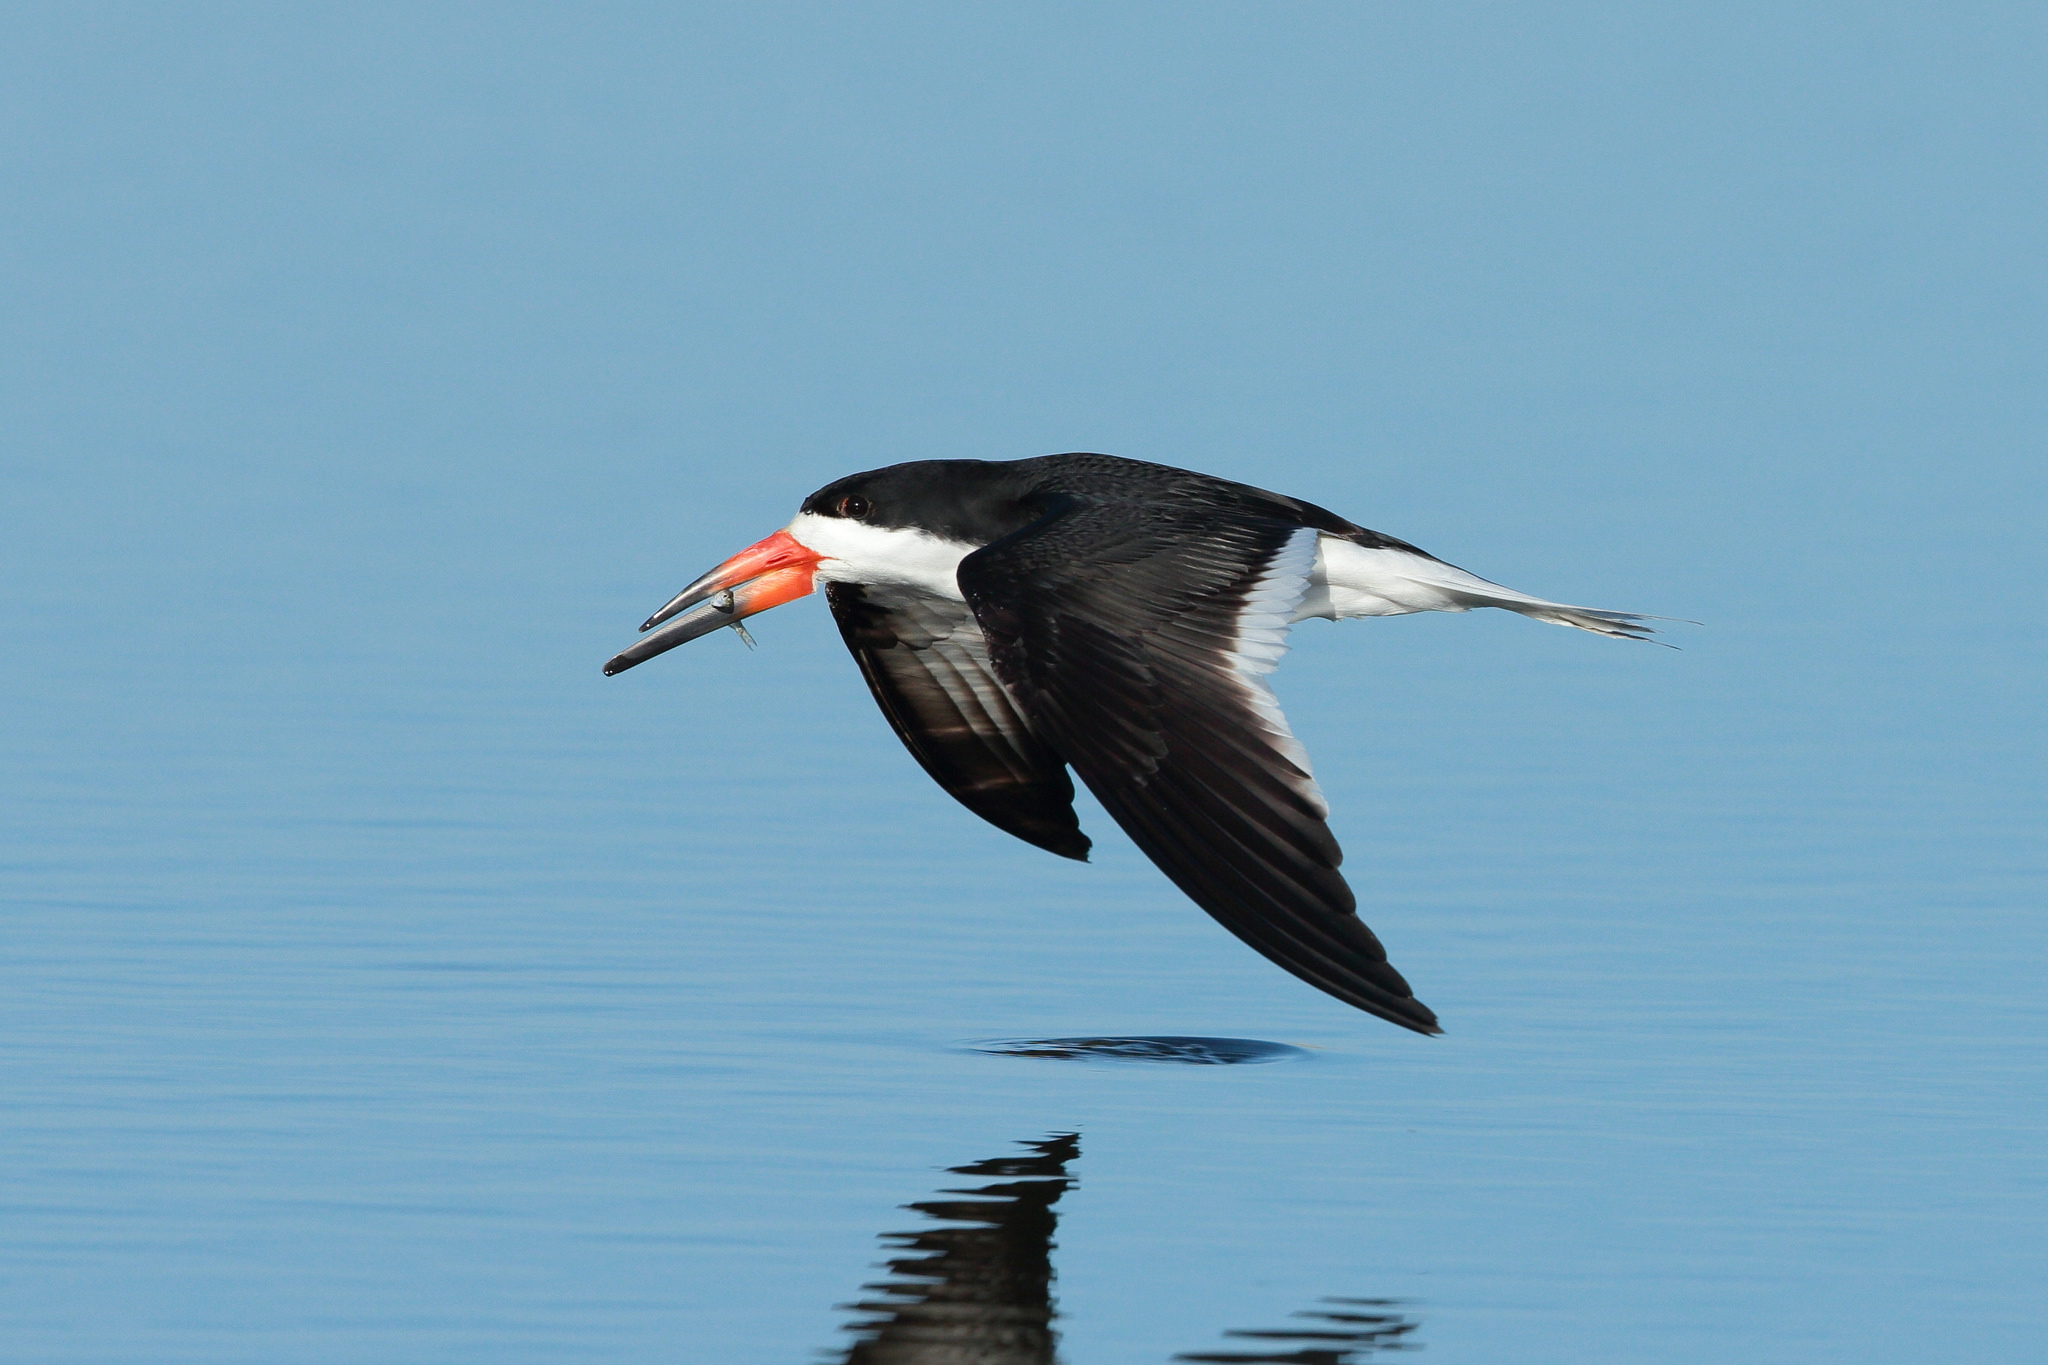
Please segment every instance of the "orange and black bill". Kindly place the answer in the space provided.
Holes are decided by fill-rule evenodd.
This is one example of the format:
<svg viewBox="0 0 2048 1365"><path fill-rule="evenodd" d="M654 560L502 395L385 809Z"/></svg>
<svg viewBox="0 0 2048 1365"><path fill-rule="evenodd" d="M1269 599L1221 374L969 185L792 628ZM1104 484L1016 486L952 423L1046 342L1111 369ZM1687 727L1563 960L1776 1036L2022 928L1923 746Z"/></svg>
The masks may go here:
<svg viewBox="0 0 2048 1365"><path fill-rule="evenodd" d="M816 567L822 557L781 530L733 556L685 588L639 627L652 633L608 660L602 672L609 677L680 645L812 592Z"/></svg>

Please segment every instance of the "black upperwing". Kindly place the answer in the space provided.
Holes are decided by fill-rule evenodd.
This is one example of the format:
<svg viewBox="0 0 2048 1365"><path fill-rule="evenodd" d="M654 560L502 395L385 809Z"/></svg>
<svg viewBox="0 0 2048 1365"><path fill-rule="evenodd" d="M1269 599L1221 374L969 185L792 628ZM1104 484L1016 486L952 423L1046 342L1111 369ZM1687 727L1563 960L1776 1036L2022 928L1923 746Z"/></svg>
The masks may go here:
<svg viewBox="0 0 2048 1365"><path fill-rule="evenodd" d="M1091 845L1072 808L1074 789L1063 762L1032 730L991 672L982 631L964 604L856 584L829 583L826 596L841 632L880 708L905 746L936 782L970 811L1016 837L1063 856L1085 861Z"/></svg>
<svg viewBox="0 0 2048 1365"><path fill-rule="evenodd" d="M1372 932L1358 919L1320 791L1262 676L1276 661L1314 559L1316 529L1254 509L1132 501L1078 504L966 557L958 580L986 636L991 663L1038 733L1058 751L1139 847L1194 901L1237 936L1289 972L1356 1007L1418 1032L1439 1033L1434 1013L1416 999Z"/></svg>

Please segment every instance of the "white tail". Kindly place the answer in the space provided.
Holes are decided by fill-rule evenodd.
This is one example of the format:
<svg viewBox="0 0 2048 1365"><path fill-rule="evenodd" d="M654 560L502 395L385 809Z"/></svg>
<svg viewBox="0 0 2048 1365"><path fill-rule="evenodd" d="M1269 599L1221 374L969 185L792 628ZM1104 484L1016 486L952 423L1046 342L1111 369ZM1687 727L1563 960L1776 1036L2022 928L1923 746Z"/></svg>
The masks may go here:
<svg viewBox="0 0 2048 1365"><path fill-rule="evenodd" d="M1643 639L1655 632L1643 614L1578 607L1520 593L1423 554L1390 548L1371 548L1325 534L1320 537L1308 589L1293 619L1316 617L1335 620L1430 611L1465 611L1475 607L1498 607L1544 621L1620 638Z"/></svg>

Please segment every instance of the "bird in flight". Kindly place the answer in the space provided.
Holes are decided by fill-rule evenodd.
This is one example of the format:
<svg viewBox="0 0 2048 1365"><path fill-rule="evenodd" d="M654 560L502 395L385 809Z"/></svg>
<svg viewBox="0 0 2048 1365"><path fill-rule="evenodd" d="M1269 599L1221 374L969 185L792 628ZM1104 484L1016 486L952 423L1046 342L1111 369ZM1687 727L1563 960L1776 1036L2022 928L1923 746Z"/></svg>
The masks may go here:
<svg viewBox="0 0 2048 1365"><path fill-rule="evenodd" d="M1014 836L1061 856L1085 861L1091 845L1073 811L1072 769L1143 852L1195 903L1261 954L1304 981L1362 1010L1423 1034L1441 1030L1356 912L1323 796L1265 678L1280 659L1293 622L1493 607L1614 637L1643 639L1652 631L1641 614L1567 606L1505 588L1307 502L1190 471L1099 454L1073 453L1013 461L925 460L849 475L810 495L789 524L691 583L640 626L644 637L605 663L606 676L822 587L841 633L890 726L932 778L970 811Z"/></svg>

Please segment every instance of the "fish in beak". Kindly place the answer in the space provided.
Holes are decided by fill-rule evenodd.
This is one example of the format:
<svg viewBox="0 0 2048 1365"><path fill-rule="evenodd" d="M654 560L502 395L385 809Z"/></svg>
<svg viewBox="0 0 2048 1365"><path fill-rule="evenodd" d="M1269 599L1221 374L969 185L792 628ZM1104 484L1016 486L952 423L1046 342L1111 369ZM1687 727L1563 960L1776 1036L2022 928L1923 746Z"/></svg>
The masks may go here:
<svg viewBox="0 0 2048 1365"><path fill-rule="evenodd" d="M738 626L743 619L813 592L815 570L823 556L805 546L783 529L740 552L686 587L639 627L649 634L605 663L603 674L613 676L648 659L721 628Z"/></svg>

